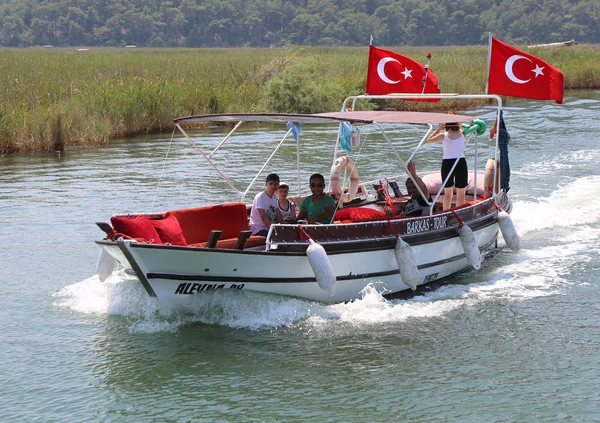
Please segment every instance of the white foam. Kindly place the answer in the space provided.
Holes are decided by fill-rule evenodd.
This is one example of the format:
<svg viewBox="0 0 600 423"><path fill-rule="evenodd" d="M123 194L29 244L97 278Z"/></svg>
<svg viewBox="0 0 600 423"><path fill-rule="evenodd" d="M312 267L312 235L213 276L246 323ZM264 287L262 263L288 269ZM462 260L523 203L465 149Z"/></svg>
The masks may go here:
<svg viewBox="0 0 600 423"><path fill-rule="evenodd" d="M247 291L231 292L216 291L194 296L194 302L184 307L162 303L149 296L136 278L122 271L115 272L102 284L96 275L68 286L53 295L56 305L82 314L126 316L125 323L130 331L137 333L176 331L183 325L202 323L257 330L301 326L310 331L347 325L365 327L388 322L403 322L410 319L424 319L442 316L455 309L487 301L507 300L514 301L555 294L571 283L566 277L573 264L591 259L599 255L598 242L600 235L600 176L587 176L560 187L548 197L529 202L515 202L512 217L519 233L526 240L521 251L500 257L492 266L501 266L494 270L483 268L483 272L467 274L460 279L458 284L444 286L411 299L386 301L372 285L365 289L360 300L345 304L326 305L298 299L255 293Z"/></svg>
<svg viewBox="0 0 600 423"><path fill-rule="evenodd" d="M108 298L108 292L107 285L101 283L97 275L95 275L85 280L68 286L51 295L57 299L53 304L59 307L69 308L74 311L87 314L105 314L107 310Z"/></svg>
<svg viewBox="0 0 600 423"><path fill-rule="evenodd" d="M256 330L290 327L300 324L309 331L339 328L339 324L368 327L372 325L391 322L401 322L414 318L422 319L442 316L450 311L476 303L501 298L515 300L549 295L555 292L559 278L560 268L548 267L543 253L536 256L527 251L518 257L518 262L507 265L500 269L488 280L478 281L465 285L447 285L411 299L386 301L371 285L364 290L361 299L350 303L328 305L297 299L250 292L230 292L216 291L196 296L194 302L184 307L158 303L157 299L149 297L137 279L122 272L115 273L103 284L95 276L66 287L54 295L57 300L55 304L85 314L101 314L127 316L126 325L131 332L138 333L173 332L185 325L201 323ZM555 258L549 249L546 256ZM472 278L478 274L472 273L465 277Z"/></svg>
<svg viewBox="0 0 600 423"><path fill-rule="evenodd" d="M560 187L548 197L541 198L536 201L523 201L515 202L511 215L518 232L521 236L529 232L556 227L578 226L600 222L600 176L596 175L579 178L573 182Z"/></svg>
<svg viewBox="0 0 600 423"><path fill-rule="evenodd" d="M549 176L559 174L565 174L566 170L579 168L583 165L591 163L596 164L600 159L600 149L596 150L579 150L563 153L547 161L529 163L523 166L519 169L511 169L512 174L522 180L538 180L544 176Z"/></svg>

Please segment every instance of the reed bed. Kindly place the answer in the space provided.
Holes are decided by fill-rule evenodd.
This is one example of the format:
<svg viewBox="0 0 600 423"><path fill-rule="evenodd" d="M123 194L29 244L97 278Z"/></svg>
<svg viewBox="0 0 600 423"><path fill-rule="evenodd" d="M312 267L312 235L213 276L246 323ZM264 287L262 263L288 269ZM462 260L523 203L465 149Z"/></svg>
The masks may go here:
<svg viewBox="0 0 600 423"><path fill-rule="evenodd" d="M172 118L182 116L206 113L235 112L318 112L338 109L346 95L361 93L365 86L368 48L322 47L285 47L280 49L96 49L85 51L70 49L0 49L0 86L2 91L0 107L0 154L38 150L59 150L76 145L102 145L114 138L172 129ZM398 52L424 63L427 51L433 52L432 67L439 79L442 92L484 93L487 62L487 47L476 46L449 48L392 48ZM533 53L562 70L565 76L565 88L600 88L600 49L588 46L575 46L570 48L536 49ZM443 108L462 108L479 105L451 104L444 102ZM435 104L420 103L411 105L423 109L440 108ZM394 103L383 107L403 108L402 104Z"/></svg>

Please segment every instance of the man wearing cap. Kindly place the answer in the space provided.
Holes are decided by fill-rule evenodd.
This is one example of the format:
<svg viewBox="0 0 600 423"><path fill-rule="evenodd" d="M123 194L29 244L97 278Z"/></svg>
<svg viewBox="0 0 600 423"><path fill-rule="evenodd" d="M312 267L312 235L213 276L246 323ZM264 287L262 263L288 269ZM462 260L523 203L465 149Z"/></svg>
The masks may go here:
<svg viewBox="0 0 600 423"><path fill-rule="evenodd" d="M253 201L250 215L249 228L254 235L267 236L270 227L272 223L283 223L283 219L279 209L279 202L276 193L279 186L279 178L277 174L269 174L266 179L266 187L264 191L256 195Z"/></svg>

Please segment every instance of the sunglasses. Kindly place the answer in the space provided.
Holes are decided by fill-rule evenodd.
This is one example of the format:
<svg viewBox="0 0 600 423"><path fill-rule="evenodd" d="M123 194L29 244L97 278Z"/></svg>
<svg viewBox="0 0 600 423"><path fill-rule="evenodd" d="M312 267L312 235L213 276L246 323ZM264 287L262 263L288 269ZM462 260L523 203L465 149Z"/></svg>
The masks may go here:
<svg viewBox="0 0 600 423"><path fill-rule="evenodd" d="M318 183L311 183L310 186L312 188L323 188L324 186L324 184Z"/></svg>

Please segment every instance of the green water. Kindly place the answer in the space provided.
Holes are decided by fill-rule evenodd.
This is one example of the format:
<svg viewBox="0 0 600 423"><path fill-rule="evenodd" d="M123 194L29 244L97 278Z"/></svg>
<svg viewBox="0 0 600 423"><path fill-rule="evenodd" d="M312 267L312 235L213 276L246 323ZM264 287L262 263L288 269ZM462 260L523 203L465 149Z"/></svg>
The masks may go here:
<svg viewBox="0 0 600 423"><path fill-rule="evenodd" d="M136 278L119 272L102 285L94 275L98 249L92 241L103 235L94 224L117 212L163 210L237 199L181 138L171 145L170 161L163 162L170 139L159 136L122 140L103 150L72 150L61 155L35 154L0 158L0 420L8 422L518 422L588 422L600 420L600 305L600 143L600 91L567 97L564 104L513 101L505 113L511 140L513 219L523 242L520 253L503 252L485 264L480 272L463 275L457 283L409 300L383 301L375 292L366 292L362 300L349 304L327 305L294 299L246 293L205 295L193 310L166 309L145 294ZM257 128L240 136L217 158L237 185L249 181L269 151L263 143L272 130ZM303 133L302 155L310 162L302 176L329 169L331 129ZM361 178L386 170L382 160L390 152L370 151L361 165ZM295 173L283 166L296 160L294 148L276 156L273 166L294 189ZM440 153L431 145L432 159L418 159L419 169L436 168ZM489 121L492 111L484 109L474 112Z"/></svg>

